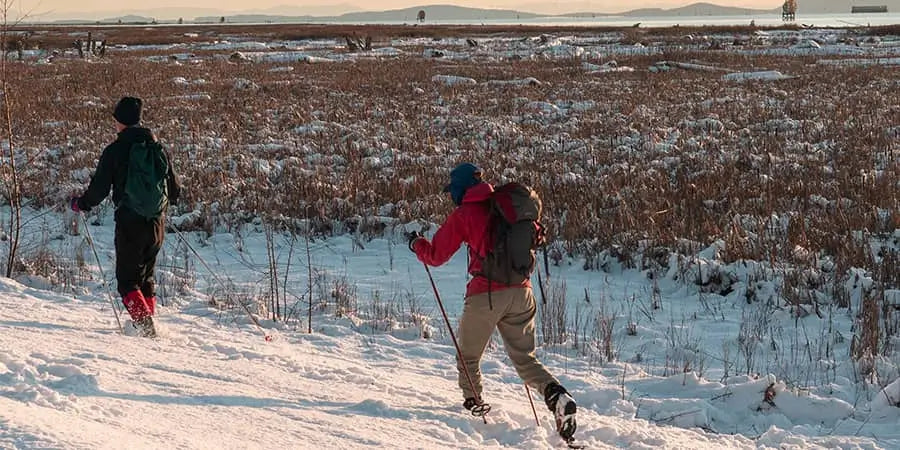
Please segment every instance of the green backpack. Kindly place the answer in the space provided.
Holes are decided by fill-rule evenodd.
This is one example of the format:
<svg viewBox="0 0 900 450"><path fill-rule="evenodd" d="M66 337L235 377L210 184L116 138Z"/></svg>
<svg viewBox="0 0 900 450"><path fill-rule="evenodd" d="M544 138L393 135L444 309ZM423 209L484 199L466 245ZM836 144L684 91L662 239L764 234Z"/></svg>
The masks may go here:
<svg viewBox="0 0 900 450"><path fill-rule="evenodd" d="M168 205L167 179L168 169L168 161L160 144L156 142L140 142L133 144L130 150L123 195L119 207L126 207L135 213L147 219L154 219L162 216Z"/></svg>

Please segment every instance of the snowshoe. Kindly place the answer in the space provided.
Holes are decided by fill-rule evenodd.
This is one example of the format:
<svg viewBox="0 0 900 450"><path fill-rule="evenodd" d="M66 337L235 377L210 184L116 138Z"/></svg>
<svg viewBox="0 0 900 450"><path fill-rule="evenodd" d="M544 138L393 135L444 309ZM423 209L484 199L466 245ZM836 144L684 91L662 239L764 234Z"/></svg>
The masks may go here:
<svg viewBox="0 0 900 450"><path fill-rule="evenodd" d="M465 399L463 406L466 409L470 411L472 415L478 417L482 417L488 413L491 409L490 404L485 403L478 400L474 397L470 397Z"/></svg>
<svg viewBox="0 0 900 450"><path fill-rule="evenodd" d="M157 331L153 320L151 316L148 316L141 319L139 319L133 322L133 326L137 329L138 333L141 337L146 337L153 338L157 337Z"/></svg>

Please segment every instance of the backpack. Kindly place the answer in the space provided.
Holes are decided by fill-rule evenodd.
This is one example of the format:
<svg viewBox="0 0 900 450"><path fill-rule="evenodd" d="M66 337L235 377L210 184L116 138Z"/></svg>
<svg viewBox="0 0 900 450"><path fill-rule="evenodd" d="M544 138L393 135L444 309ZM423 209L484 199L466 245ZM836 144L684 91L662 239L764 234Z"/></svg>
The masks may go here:
<svg viewBox="0 0 900 450"><path fill-rule="evenodd" d="M139 142L132 145L129 155L122 200L118 207L126 207L135 213L147 219L154 219L160 217L168 207L167 176L169 167L167 158L160 144L156 142Z"/></svg>
<svg viewBox="0 0 900 450"><path fill-rule="evenodd" d="M540 222L542 207L541 200L535 191L524 185L517 183L510 183L497 187L489 200L491 215L489 226L489 241L491 245L482 262L482 273L489 281L510 285L522 283L531 277L536 261L535 250L545 244L545 231Z"/></svg>

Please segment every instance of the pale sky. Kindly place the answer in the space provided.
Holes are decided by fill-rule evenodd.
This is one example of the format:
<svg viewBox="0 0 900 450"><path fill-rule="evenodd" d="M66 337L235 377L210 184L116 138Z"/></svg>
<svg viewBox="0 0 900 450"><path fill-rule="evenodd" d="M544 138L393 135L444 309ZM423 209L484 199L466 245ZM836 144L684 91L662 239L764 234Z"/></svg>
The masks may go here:
<svg viewBox="0 0 900 450"><path fill-rule="evenodd" d="M116 11L176 8L211 8L224 11L235 11L258 10L281 6L297 8L313 6L320 11L323 6L336 5L343 5L342 10L381 10L402 8L432 4L452 4L471 7L513 9L524 11L537 11L546 12L558 9L561 12L583 11L602 12L616 12L645 7L657 7L668 8L682 6L700 0L634 0L630 1L612 0L424 0L390 0L375 2L363 0L256 0L249 2L245 0L157 0L149 2L142 0L6 0L11 2L14 10L34 10L54 13L75 12ZM775 8L781 4L782 0L703 0L725 6L732 6L765 9ZM348 5L356 6L348 9Z"/></svg>

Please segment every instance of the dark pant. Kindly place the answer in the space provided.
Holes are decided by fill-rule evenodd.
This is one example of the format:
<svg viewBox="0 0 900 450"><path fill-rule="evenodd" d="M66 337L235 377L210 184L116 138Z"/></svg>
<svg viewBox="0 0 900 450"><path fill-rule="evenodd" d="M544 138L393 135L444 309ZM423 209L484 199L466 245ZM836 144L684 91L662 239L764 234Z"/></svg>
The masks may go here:
<svg viewBox="0 0 900 450"><path fill-rule="evenodd" d="M117 212L115 236L116 266L117 290L122 297L133 290L140 290L145 298L155 297L155 283L154 274L157 255L164 241L164 218L160 218L149 220L139 217L131 217Z"/></svg>

